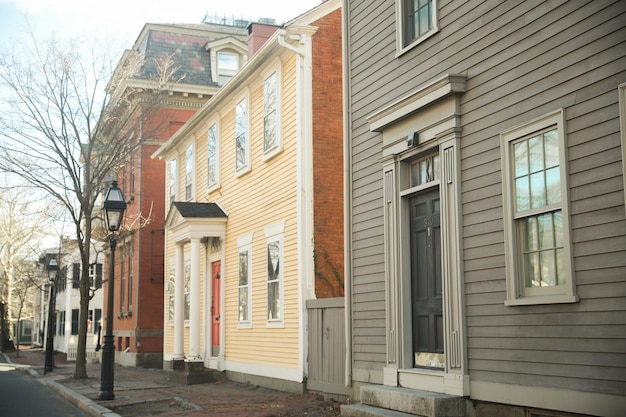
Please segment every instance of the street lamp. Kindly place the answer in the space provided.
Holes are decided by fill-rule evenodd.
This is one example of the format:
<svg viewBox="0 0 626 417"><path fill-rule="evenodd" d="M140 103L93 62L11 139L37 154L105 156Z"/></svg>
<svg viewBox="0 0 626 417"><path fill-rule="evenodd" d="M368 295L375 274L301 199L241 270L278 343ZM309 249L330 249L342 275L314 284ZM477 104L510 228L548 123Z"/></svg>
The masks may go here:
<svg viewBox="0 0 626 417"><path fill-rule="evenodd" d="M113 391L114 379L114 355L115 351L113 329L114 277L115 253L116 244L115 232L119 231L126 207L126 203L122 192L118 187L117 181L112 181L111 186L108 191L103 206L107 227L110 232L109 240L111 252L110 259L107 301L106 331L102 348L101 385L99 397L100 400L113 400L115 396Z"/></svg>
<svg viewBox="0 0 626 417"><path fill-rule="evenodd" d="M48 313L45 357L44 374L53 371L54 367L54 349L53 345L54 331L54 324L53 326L55 303L55 282L59 268L58 262L56 258L52 257L51 256L46 267L50 284L50 291Z"/></svg>

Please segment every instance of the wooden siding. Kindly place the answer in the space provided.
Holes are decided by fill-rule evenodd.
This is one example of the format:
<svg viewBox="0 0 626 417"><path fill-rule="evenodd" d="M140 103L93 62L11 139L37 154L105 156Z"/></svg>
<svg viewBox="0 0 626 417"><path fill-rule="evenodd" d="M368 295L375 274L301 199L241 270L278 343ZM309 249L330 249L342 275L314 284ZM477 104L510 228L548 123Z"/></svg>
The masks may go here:
<svg viewBox="0 0 626 417"><path fill-rule="evenodd" d="M351 91L352 227L353 357L355 381L380 382L385 361L385 299L384 288L382 172L379 160L382 155L382 135L370 131L365 118L421 86L445 74L467 74L467 92L461 96L462 137L461 141L462 207L464 274L470 378L475 380L619 394L626 393L626 227L621 162L617 85L626 81L626 3L618 1L542 1L468 2L438 1L439 33L401 56L395 57L395 2L391 0L367 2L348 0ZM501 169L499 132L560 108L565 108L568 154L570 204L576 289L581 301L575 304L504 307L506 295Z"/></svg>

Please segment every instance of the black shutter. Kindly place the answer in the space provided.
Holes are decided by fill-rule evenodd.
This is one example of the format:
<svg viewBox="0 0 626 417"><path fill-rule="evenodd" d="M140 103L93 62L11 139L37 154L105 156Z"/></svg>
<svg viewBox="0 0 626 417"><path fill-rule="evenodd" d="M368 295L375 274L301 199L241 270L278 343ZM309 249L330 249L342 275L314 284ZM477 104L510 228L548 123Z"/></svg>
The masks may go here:
<svg viewBox="0 0 626 417"><path fill-rule="evenodd" d="M102 310L100 309L95 309L94 314L94 319L92 323L92 332L95 334L99 333L98 332L99 326L101 325L100 321L101 321L102 314Z"/></svg>
<svg viewBox="0 0 626 417"><path fill-rule="evenodd" d="M95 266L96 273L95 278L95 288L98 289L102 288L103 280L102 273L103 271L103 267L101 263L96 263Z"/></svg>
<svg viewBox="0 0 626 417"><path fill-rule="evenodd" d="M74 263L73 266L73 273L72 288L79 288L80 278L80 264L78 263Z"/></svg>
<svg viewBox="0 0 626 417"><path fill-rule="evenodd" d="M79 310L77 309L73 309L72 312L71 335L77 335L78 333L79 314Z"/></svg>

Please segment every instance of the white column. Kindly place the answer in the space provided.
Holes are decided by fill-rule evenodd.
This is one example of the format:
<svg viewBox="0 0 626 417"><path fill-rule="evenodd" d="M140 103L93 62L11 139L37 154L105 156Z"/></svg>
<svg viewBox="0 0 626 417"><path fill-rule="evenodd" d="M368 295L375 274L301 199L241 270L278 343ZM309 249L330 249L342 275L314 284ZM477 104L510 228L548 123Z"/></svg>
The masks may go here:
<svg viewBox="0 0 626 417"><path fill-rule="evenodd" d="M191 238L191 255L190 299L190 318L189 322L190 326L190 357L198 360L200 351L200 240L197 238Z"/></svg>
<svg viewBox="0 0 626 417"><path fill-rule="evenodd" d="M184 291L184 247L181 243L176 245L175 274L174 309L174 346L173 359L184 359Z"/></svg>

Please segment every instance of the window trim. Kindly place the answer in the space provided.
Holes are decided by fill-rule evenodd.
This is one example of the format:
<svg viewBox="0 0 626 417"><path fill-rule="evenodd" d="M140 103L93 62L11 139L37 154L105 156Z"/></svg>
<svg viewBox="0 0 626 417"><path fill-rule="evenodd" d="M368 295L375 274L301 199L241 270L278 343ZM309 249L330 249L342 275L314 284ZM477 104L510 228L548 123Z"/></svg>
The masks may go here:
<svg viewBox="0 0 626 417"><path fill-rule="evenodd" d="M282 90L281 88L282 82L281 83L282 76L279 65L266 74L263 79L263 156L262 160L266 161L283 151L282 136L282 121L281 102ZM266 149L265 130L265 121L266 117L265 108L266 97L265 92L265 83L272 75L276 75L276 110L275 108L276 116L276 141L273 147Z"/></svg>
<svg viewBox="0 0 626 417"><path fill-rule="evenodd" d="M217 120L209 125L207 132L207 191L210 192L215 190L220 187L220 134L219 124ZM214 165L215 173L215 180L212 184L209 179L210 164L209 159L211 155L209 152L209 132L214 128L215 130L215 167Z"/></svg>
<svg viewBox="0 0 626 417"><path fill-rule="evenodd" d="M253 233L239 237L237 240L238 247L237 266L237 284L238 282L237 290L237 311L239 310L239 289L241 288L239 285L239 255L244 252L248 252L248 278L247 282L248 292L247 302L248 316L248 320L239 320L239 313L237 312L237 318L238 328L243 329L252 328L252 285L252 245Z"/></svg>
<svg viewBox="0 0 626 417"><path fill-rule="evenodd" d="M178 191L178 169L177 158L173 158L173 159L169 161L169 192L170 206L177 199Z"/></svg>
<svg viewBox="0 0 626 417"><path fill-rule="evenodd" d="M251 170L250 149L250 103L249 94L245 93L235 104L235 134L234 138L235 150L235 165L236 177L243 175ZM245 156L245 163L241 166L237 168L237 110L240 104L240 103L244 102L246 128L245 131L245 146L244 150Z"/></svg>
<svg viewBox="0 0 626 417"><path fill-rule="evenodd" d="M559 109L519 126L501 132L500 136L502 156L502 177L504 224L505 266L507 284L505 306L563 303L571 303L579 301L575 291L575 278L571 242L569 206L569 189L567 155L567 141L565 131L565 117L563 109ZM520 275L520 251L514 211L513 174L513 153L511 149L512 143L533 133L547 129L555 125L558 132L561 197L560 209L562 213L563 225L563 232L564 262L566 281L562 289L557 290L558 286L546 287L545 291L538 289L533 289L533 295L524 294L523 279Z"/></svg>
<svg viewBox="0 0 626 417"><path fill-rule="evenodd" d="M398 57L405 53L432 36L439 31L438 20L438 4L437 0L432 0L433 6L432 29L405 45L405 7L404 5L406 0L396 0L396 57Z"/></svg>
<svg viewBox="0 0 626 417"><path fill-rule="evenodd" d="M623 179L624 185L624 190L626 190L626 83L621 83L618 87L619 104L620 126L621 143L622 155ZM626 211L626 192L624 193L625 205L625 213Z"/></svg>
<svg viewBox="0 0 626 417"><path fill-rule="evenodd" d="M264 233L266 237L265 247L266 257L265 255L266 266L268 261L267 254L268 244L278 241L280 246L279 251L279 259L281 266L278 279L279 291L280 318L276 319L269 319L268 315L269 309L269 276L266 275L265 283L266 293L266 328L284 328L285 315L284 300L284 230L285 222L283 221L269 226L264 229Z"/></svg>
<svg viewBox="0 0 626 417"><path fill-rule="evenodd" d="M195 159L196 152L195 147L195 143L191 142L185 149L185 182L184 180L185 188L185 201L193 201L195 197L195 186L196 180L195 176L196 170L196 163ZM191 169L189 173L188 169L188 153L191 149ZM188 196L187 190L188 186L190 189ZM188 184L188 180L190 177L190 184Z"/></svg>

